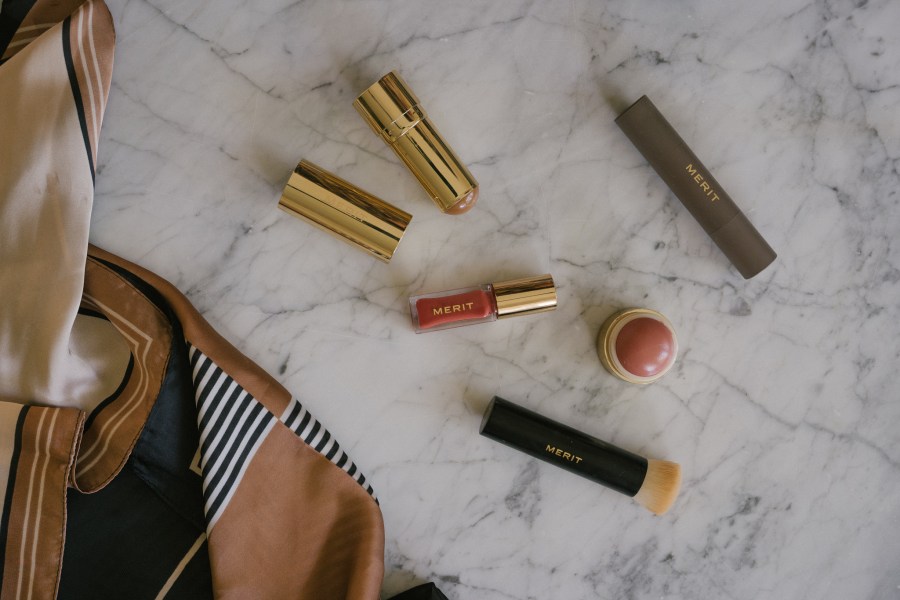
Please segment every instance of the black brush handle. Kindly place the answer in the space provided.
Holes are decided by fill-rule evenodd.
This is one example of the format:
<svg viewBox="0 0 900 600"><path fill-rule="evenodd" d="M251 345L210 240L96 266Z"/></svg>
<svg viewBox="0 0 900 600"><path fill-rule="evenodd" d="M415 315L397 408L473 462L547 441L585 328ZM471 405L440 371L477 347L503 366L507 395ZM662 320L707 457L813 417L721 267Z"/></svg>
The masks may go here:
<svg viewBox="0 0 900 600"><path fill-rule="evenodd" d="M531 411L495 395L485 413L480 429L482 435L632 497L639 491L645 479L648 463L646 459Z"/></svg>

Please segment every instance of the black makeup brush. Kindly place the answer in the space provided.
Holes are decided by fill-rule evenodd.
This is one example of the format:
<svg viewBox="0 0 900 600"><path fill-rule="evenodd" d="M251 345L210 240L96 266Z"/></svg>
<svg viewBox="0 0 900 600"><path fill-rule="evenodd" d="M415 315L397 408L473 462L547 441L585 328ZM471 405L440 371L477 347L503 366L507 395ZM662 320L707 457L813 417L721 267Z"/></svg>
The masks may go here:
<svg viewBox="0 0 900 600"><path fill-rule="evenodd" d="M577 474L632 497L639 503L657 515L664 514L676 500L681 480L680 466L674 462L647 459L629 452L495 396L491 401L484 415L480 429L482 435Z"/></svg>

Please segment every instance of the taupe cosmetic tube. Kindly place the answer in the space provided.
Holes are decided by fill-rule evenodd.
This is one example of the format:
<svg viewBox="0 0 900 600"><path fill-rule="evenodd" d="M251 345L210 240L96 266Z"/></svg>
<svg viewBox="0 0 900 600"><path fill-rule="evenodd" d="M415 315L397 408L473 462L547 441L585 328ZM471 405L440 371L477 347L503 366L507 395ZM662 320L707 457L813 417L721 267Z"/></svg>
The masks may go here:
<svg viewBox="0 0 900 600"><path fill-rule="evenodd" d="M646 96L642 96L616 119L617 124L737 269L744 278L748 279L756 275L774 261L776 254L675 130Z"/></svg>

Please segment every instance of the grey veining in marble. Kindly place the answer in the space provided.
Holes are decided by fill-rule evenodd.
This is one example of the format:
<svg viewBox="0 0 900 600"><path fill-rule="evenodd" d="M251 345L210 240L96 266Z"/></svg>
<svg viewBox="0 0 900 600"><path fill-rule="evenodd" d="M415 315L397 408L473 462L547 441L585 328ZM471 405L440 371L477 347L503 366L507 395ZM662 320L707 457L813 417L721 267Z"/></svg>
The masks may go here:
<svg viewBox="0 0 900 600"><path fill-rule="evenodd" d="M893 1L817 1L404 2L108 0L118 27L116 65L100 149L91 241L163 275L184 291L217 329L300 397L347 447L379 493L387 530L385 597L424 580L435 580L451 600L675 598L900 598L900 117L900 3ZM482 409L495 393L634 451L683 464L683 491L669 514L656 518L629 499L477 436ZM644 94L651 96L780 255L775 264L749 282L739 276L612 122L620 106ZM465 216L443 216L351 106L356 94L394 67L404 75L444 134L481 183L481 202ZM415 215L391 265L384 265L275 209L280 190L298 159L306 157ZM408 295L550 271L559 284L560 307L554 313L417 336L410 329ZM658 383L640 389L610 377L596 359L595 339L601 323L615 309L631 305L654 307L675 323L683 349L675 369Z"/></svg>

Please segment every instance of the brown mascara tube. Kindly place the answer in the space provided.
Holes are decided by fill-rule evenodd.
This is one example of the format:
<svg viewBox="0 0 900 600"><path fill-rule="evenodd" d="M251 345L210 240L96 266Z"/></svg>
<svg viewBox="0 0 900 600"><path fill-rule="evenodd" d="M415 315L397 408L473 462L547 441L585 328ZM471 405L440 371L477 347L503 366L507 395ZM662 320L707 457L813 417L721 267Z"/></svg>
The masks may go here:
<svg viewBox="0 0 900 600"><path fill-rule="evenodd" d="M643 96L616 118L616 123L679 199L745 279L752 278L774 261L776 254L773 250L675 130L647 97Z"/></svg>

